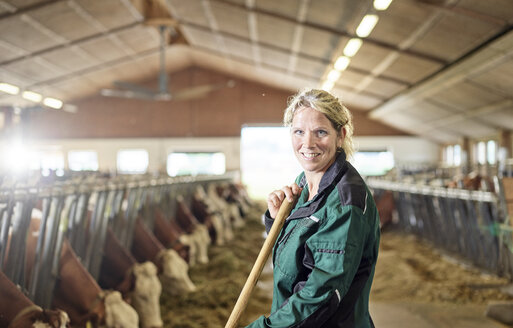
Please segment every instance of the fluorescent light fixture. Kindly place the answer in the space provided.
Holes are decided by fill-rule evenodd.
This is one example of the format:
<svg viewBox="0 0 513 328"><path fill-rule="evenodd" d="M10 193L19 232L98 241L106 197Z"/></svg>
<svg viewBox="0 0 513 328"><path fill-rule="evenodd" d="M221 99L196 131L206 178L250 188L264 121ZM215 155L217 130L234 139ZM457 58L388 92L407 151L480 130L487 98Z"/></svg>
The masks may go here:
<svg viewBox="0 0 513 328"><path fill-rule="evenodd" d="M340 78L341 72L334 69L330 71L327 76L327 80L333 82L337 81Z"/></svg>
<svg viewBox="0 0 513 328"><path fill-rule="evenodd" d="M14 85L7 83L0 83L0 91L10 94L15 95L19 93L20 88Z"/></svg>
<svg viewBox="0 0 513 328"><path fill-rule="evenodd" d="M63 104L64 103L60 100L55 98L53 98L48 97L43 100L43 104L46 106L56 109L58 109L62 108Z"/></svg>
<svg viewBox="0 0 513 328"><path fill-rule="evenodd" d="M371 14L364 16L364 17L360 23L356 30L356 34L360 37L363 38L368 36L371 32L377 23L379 19L377 15L373 14Z"/></svg>
<svg viewBox="0 0 513 328"><path fill-rule="evenodd" d="M343 54L348 57L352 57L353 56L357 53L360 48L362 44L362 40L358 38L351 38L345 47L343 51Z"/></svg>
<svg viewBox="0 0 513 328"><path fill-rule="evenodd" d="M321 89L328 92L331 91L331 90L334 86L334 82L326 80L327 81L324 81L323 85L322 83Z"/></svg>
<svg viewBox="0 0 513 328"><path fill-rule="evenodd" d="M392 0L374 0L374 2L373 4L375 9L378 10L386 10L389 6L391 4Z"/></svg>
<svg viewBox="0 0 513 328"><path fill-rule="evenodd" d="M350 58L349 58L345 56L340 56L336 61L334 65L334 68L339 71L341 71L345 70L348 66L350 62Z"/></svg>
<svg viewBox="0 0 513 328"><path fill-rule="evenodd" d="M42 100L42 95L38 93L30 91L25 91L22 93L22 97L27 100L38 103L39 102Z"/></svg>

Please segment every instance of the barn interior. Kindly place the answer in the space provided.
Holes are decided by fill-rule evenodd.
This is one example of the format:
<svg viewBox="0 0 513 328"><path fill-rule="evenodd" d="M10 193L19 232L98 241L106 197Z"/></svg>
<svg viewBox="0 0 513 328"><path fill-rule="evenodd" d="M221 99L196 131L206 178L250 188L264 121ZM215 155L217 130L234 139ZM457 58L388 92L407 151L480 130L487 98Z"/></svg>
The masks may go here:
<svg viewBox="0 0 513 328"><path fill-rule="evenodd" d="M377 327L500 327L513 324L513 220L513 1L505 0L0 0L0 269L35 305L52 309L52 299L41 285L56 291L59 253L68 241L93 279L100 280L102 269L102 247L111 228L124 247L133 251L137 217L144 213L153 217L144 224L158 232L154 204L165 203L158 211L180 211L179 192L183 192L184 204L191 206L197 196L195 188L204 189L214 207L223 202L208 191L215 182L232 192L231 205L238 204L239 212L258 221L266 206L261 204L270 191L291 183L301 170L292 153L289 130L281 123L288 99L302 88L324 89L339 98L353 115L356 152L351 160L372 191L381 216L382 244L371 300L371 314ZM208 286L207 279L223 287L228 281L218 279L198 254L196 269L190 264L192 281L199 286L196 291L160 303L164 327L219 327L220 323L198 318L214 305L197 300L206 298L202 291L223 292ZM228 265L226 254L237 242L236 268L246 268L257 254L239 239L262 243L263 225L248 223L234 227L233 238L210 245L210 264ZM14 261L17 256L25 257L33 209L40 210L40 234L49 236L37 242L34 271L26 273L27 261ZM263 281L260 290L246 323L269 310L271 293ZM231 297L216 308L220 322L226 319L234 303ZM188 311L188 306L201 308L178 323L172 308ZM94 224L84 222L89 206ZM88 240L79 239L84 230L88 230ZM232 287L236 298L240 286Z"/></svg>

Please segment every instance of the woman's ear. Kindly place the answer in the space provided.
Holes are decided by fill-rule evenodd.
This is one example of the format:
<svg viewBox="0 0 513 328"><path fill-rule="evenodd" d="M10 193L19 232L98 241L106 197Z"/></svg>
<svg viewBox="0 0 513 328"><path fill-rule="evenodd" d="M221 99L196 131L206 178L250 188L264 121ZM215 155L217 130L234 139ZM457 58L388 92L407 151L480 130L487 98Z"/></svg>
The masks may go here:
<svg viewBox="0 0 513 328"><path fill-rule="evenodd" d="M337 144L337 148L342 148L344 139L345 139L346 133L347 133L345 127L341 127L340 130L339 134L338 132Z"/></svg>

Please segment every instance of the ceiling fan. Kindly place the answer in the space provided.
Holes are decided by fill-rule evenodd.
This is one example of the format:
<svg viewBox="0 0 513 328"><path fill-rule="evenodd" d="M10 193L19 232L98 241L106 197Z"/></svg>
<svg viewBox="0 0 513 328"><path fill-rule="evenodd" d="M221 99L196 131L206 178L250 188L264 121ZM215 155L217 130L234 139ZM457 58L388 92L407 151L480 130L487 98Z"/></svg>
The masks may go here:
<svg viewBox="0 0 513 328"><path fill-rule="evenodd" d="M158 90L153 90L133 83L121 81L114 81L113 84L119 89L111 89L103 88L100 92L102 96L111 97L120 97L122 98L161 101L180 100L185 100L199 98L206 96L209 93L226 87L231 88L235 86L235 80L229 80L222 83L199 85L179 90L175 92L170 92L168 88L168 83L167 74L165 68L165 61L166 37L165 39L166 26L160 24L159 28L160 34L160 61L159 82L159 86Z"/></svg>

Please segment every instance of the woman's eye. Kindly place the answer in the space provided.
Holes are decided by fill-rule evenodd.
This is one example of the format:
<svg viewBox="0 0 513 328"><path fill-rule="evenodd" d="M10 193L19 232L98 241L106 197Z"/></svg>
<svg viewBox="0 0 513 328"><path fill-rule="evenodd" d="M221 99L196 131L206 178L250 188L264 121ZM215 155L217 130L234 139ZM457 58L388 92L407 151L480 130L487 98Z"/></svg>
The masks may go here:
<svg viewBox="0 0 513 328"><path fill-rule="evenodd" d="M320 131L317 131L317 133L319 137L323 137L327 135L328 134L327 131L322 130L318 130Z"/></svg>
<svg viewBox="0 0 513 328"><path fill-rule="evenodd" d="M302 135L303 133L303 131L301 130L294 130L293 134L294 133L296 135Z"/></svg>

